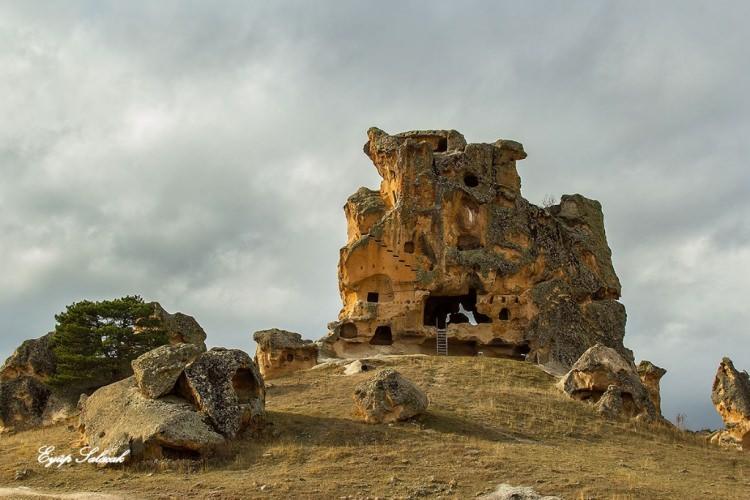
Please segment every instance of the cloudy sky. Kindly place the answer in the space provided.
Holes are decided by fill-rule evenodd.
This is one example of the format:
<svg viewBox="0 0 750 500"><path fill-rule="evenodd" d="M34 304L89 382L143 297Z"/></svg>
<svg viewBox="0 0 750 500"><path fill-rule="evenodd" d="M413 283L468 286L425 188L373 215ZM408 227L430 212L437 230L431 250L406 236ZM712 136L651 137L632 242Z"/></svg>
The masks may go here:
<svg viewBox="0 0 750 500"><path fill-rule="evenodd" d="M137 294L195 316L209 333L209 343L251 349L250 332L277 325L318 339L340 308L336 277L337 249L345 242L344 200L360 186L378 187L377 173L360 150L370 125L392 132L418 128L456 128L472 143L511 137L523 143L530 157L519 165L525 197L539 204L547 194L579 193L600 200L628 315L626 342L639 359L648 359L670 370L663 380L663 409L668 418L684 412L691 428L721 425L709 401L712 378L721 356L730 355L737 365L750 370L750 98L750 5L746 2L417 2L108 2L0 1L0 355L7 356L20 341L53 329L53 315L75 300Z"/></svg>

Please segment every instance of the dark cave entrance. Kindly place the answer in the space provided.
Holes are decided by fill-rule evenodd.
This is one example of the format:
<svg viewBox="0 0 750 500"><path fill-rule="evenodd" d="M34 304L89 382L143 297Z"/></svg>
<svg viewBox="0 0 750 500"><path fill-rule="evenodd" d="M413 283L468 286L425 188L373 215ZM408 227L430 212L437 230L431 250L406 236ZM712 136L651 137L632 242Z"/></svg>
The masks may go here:
<svg viewBox="0 0 750 500"><path fill-rule="evenodd" d="M491 319L488 316L478 312L476 308L476 304L477 298L476 289L470 288L469 293L465 295L447 296L429 296L425 302L423 318L423 324L426 326L436 326L441 329L446 328L447 323L467 323L470 321L468 316L460 312L461 306L463 307L464 311L472 313L477 324L486 323L490 323ZM447 318L450 313L450 319Z"/></svg>
<svg viewBox="0 0 750 500"><path fill-rule="evenodd" d="M372 345L393 345L392 332L390 326L380 326L376 328L376 329L374 334L369 343Z"/></svg>

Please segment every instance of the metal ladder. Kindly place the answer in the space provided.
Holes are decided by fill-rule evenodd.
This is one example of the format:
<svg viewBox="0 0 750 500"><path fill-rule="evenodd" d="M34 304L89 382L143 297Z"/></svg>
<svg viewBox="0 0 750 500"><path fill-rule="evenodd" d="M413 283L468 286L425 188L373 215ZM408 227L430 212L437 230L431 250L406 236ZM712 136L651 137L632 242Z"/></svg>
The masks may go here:
<svg viewBox="0 0 750 500"><path fill-rule="evenodd" d="M447 330L438 328L436 334L436 351L437 355L441 355L448 356L448 347Z"/></svg>

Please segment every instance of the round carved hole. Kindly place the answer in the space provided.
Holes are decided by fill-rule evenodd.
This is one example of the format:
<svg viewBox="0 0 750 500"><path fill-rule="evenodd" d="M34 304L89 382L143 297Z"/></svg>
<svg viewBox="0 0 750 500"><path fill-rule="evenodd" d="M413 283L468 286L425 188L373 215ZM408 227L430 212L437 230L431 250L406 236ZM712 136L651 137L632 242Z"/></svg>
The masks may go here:
<svg viewBox="0 0 750 500"><path fill-rule="evenodd" d="M476 175L472 174L466 174L464 177L464 184L468 187L474 187L478 186L479 182L479 180Z"/></svg>

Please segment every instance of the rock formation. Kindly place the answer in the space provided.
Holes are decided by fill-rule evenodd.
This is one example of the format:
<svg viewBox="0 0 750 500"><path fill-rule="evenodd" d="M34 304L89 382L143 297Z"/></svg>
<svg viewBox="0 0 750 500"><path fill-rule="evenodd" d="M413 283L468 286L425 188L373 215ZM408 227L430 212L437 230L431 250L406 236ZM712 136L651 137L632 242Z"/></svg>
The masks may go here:
<svg viewBox="0 0 750 500"><path fill-rule="evenodd" d="M657 410L641 380L633 362L625 359L615 349L597 344L584 352L558 384L561 389L572 398L594 403L598 412L610 418L633 418L643 421L654 421L661 420L661 416Z"/></svg>
<svg viewBox="0 0 750 500"><path fill-rule="evenodd" d="M739 446L745 451L750 451L750 375L745 371L738 371L729 358L723 358L717 371L712 389L711 399L716 409L721 416L726 428L712 437L712 442Z"/></svg>
<svg viewBox="0 0 750 500"><path fill-rule="evenodd" d="M303 340L300 334L275 328L255 332L253 337L257 345L255 359L264 378L268 379L273 378L297 371L311 368L317 364L318 348L316 344L309 340Z"/></svg>
<svg viewBox="0 0 750 500"><path fill-rule="evenodd" d="M467 144L462 135L454 130L417 131L391 135L372 127L364 149L382 178L379 192L362 187L348 199L344 208L348 224L348 240L340 252L339 283L343 306L337 321L331 323L321 348L341 357L360 357L377 353L392 354L435 353L437 329L447 329L449 354L503 356L569 367L585 350L598 342L613 348L630 361L633 354L622 345L626 313L619 299L621 287L612 265L599 202L576 195L563 195L560 204L541 209L522 198L516 162L527 157L521 144L503 139L490 144Z"/></svg>
<svg viewBox="0 0 750 500"><path fill-rule="evenodd" d="M51 332L41 338L24 341L0 368L0 430L13 429L17 430L51 423L75 412L76 404L84 389L71 387L54 387L49 384L49 380L56 372L57 362L52 346L52 340L56 332ZM136 322L136 333L139 329L158 327L166 329L171 344L176 345L183 343L195 344L200 351L205 351L206 334L194 318L181 313L169 314L157 302L153 302L154 312L150 320L141 322L150 326L137 326L140 321ZM113 379L107 380L91 380L89 388L96 388L111 383Z"/></svg>
<svg viewBox="0 0 750 500"><path fill-rule="evenodd" d="M478 500L562 500L559 496L546 496L538 494L532 487L514 486L504 483L497 486L496 490L488 494L479 496Z"/></svg>
<svg viewBox="0 0 750 500"><path fill-rule="evenodd" d="M666 374L667 370L657 366L650 362L644 360L639 363L637 370L640 378L648 393L651 400L659 414L661 414L660 397L660 379Z"/></svg>
<svg viewBox="0 0 750 500"><path fill-rule="evenodd" d="M177 348L163 346L145 354L134 361L137 375L99 389L87 398L81 398L79 427L83 444L109 451L110 456L129 452L129 459L139 459L195 457L205 455L247 429L258 429L264 420L265 392L263 380L248 354L238 350L216 348L201 354L195 346ZM163 381L156 376L160 370L151 367L168 367ZM191 358L195 354L195 359L183 365L183 361ZM141 371L141 367L146 367L146 376ZM176 377L179 383L170 382ZM164 390L171 383L172 389Z"/></svg>
<svg viewBox="0 0 750 500"><path fill-rule="evenodd" d="M368 423L385 423L409 419L424 412L429 404L429 399L418 387L395 370L388 368L380 371L372 378L356 386L353 397L355 405L355 415Z"/></svg>

